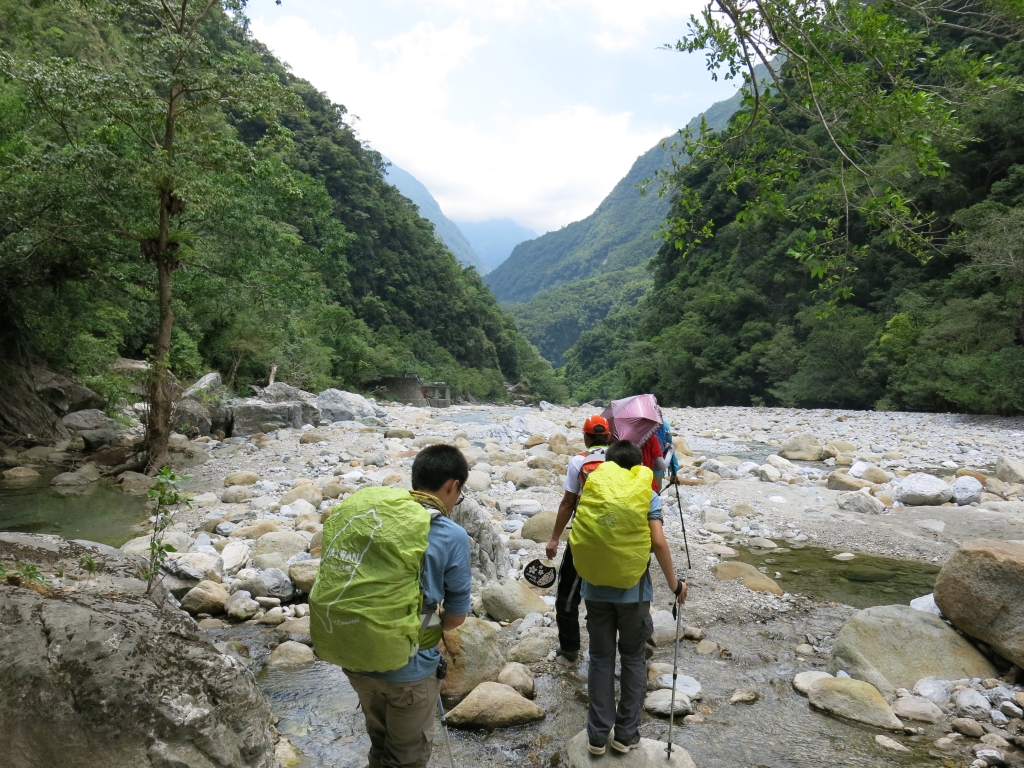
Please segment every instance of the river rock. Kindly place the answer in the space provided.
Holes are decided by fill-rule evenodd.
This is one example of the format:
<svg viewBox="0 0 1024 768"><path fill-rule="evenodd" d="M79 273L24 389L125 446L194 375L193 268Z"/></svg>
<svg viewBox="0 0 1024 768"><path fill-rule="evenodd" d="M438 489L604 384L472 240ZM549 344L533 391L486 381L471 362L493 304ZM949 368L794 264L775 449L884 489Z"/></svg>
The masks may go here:
<svg viewBox="0 0 1024 768"><path fill-rule="evenodd" d="M467 487L472 490L478 492L483 492L489 490L491 486L491 478L489 474L481 471L471 470L467 480Z"/></svg>
<svg viewBox="0 0 1024 768"><path fill-rule="evenodd" d="M520 537L539 543L547 543L551 538L558 513L550 510L541 512L528 519L524 524L520 532ZM569 530L563 530L560 541L567 541Z"/></svg>
<svg viewBox="0 0 1024 768"><path fill-rule="evenodd" d="M962 631L989 644L1001 655L1020 667L1024 667L1024 590L1024 545L992 539L979 539L963 544L945 563L937 577L934 589L935 601L945 617ZM995 677L991 674L965 675L959 677Z"/></svg>
<svg viewBox="0 0 1024 768"><path fill-rule="evenodd" d="M644 702L644 709L652 714L668 717L672 712L673 693L671 689L659 689L648 694ZM695 713L696 709L689 698L677 689L674 701L676 715L681 716Z"/></svg>
<svg viewBox="0 0 1024 768"><path fill-rule="evenodd" d="M870 481L850 476L847 472L835 471L828 476L827 483L827 488L831 490L844 491L857 491L863 488L870 488L872 484Z"/></svg>
<svg viewBox="0 0 1024 768"><path fill-rule="evenodd" d="M257 570L244 568L237 573L237 578L235 582L231 584L229 591L233 593L240 591L247 591L253 598L269 596L267 587Z"/></svg>
<svg viewBox="0 0 1024 768"><path fill-rule="evenodd" d="M180 612L158 611L148 599L107 600L82 593L63 593L59 599L49 599L33 591L0 585L0 613L3 617L5 641L0 648L0 716L5 754L19 766L73 766L77 768L109 768L113 766L160 766L180 768L270 768L275 767L273 721L268 702L243 664L217 651L193 621Z"/></svg>
<svg viewBox="0 0 1024 768"><path fill-rule="evenodd" d="M192 385L185 390L181 396L181 400L190 399L196 399L201 400L205 399L214 393L223 388L223 381L220 373L214 371L203 376Z"/></svg>
<svg viewBox="0 0 1024 768"><path fill-rule="evenodd" d="M258 602L254 600L248 591L243 590L239 590L229 596L224 605L224 610L231 619L238 621L244 621L251 618L259 612L260 606Z"/></svg>
<svg viewBox="0 0 1024 768"><path fill-rule="evenodd" d="M512 687L523 696L530 699L534 698L535 692L535 685L534 676L529 667L524 664L516 662L508 662L502 668L498 675L497 682Z"/></svg>
<svg viewBox="0 0 1024 768"><path fill-rule="evenodd" d="M671 611L662 610L655 612L652 616L653 629L652 640L659 647L673 645L676 639L676 621L672 616ZM680 637L682 637L682 629L680 626Z"/></svg>
<svg viewBox="0 0 1024 768"><path fill-rule="evenodd" d="M485 609L490 616L500 621L513 621L520 618L524 618L530 613L546 613L549 609L548 605L522 581L511 579L507 579L501 582L490 582L484 586L481 595Z"/></svg>
<svg viewBox="0 0 1024 768"><path fill-rule="evenodd" d="M260 572L260 578L265 586L267 596L274 597L284 600L290 600L294 594L294 586L286 573L281 569L272 567Z"/></svg>
<svg viewBox="0 0 1024 768"><path fill-rule="evenodd" d="M448 696L462 696L467 694L483 682L496 680L503 667L504 661L499 645L497 633L491 623L474 617L467 617L464 623L454 630L445 633L445 641L440 647L441 652L448 661L449 667L448 675L442 682L441 693Z"/></svg>
<svg viewBox="0 0 1024 768"><path fill-rule="evenodd" d="M928 676L917 681L913 689L914 694L928 699L938 706L943 708L946 707L950 700L950 696L955 686L953 681L946 680L932 676Z"/></svg>
<svg viewBox="0 0 1024 768"><path fill-rule="evenodd" d="M991 704L983 694L970 688L965 688L953 693L951 698L956 714L960 717L978 720L986 720L990 719Z"/></svg>
<svg viewBox="0 0 1024 768"><path fill-rule="evenodd" d="M292 531L272 531L257 538L252 548L252 557L273 552L279 553L287 560L295 555L306 551L308 546L308 540L299 533Z"/></svg>
<svg viewBox="0 0 1024 768"><path fill-rule="evenodd" d="M996 466L996 478L1004 483L1019 484L1024 484L1024 463L1012 459L1006 456L1001 456L997 459Z"/></svg>
<svg viewBox="0 0 1024 768"><path fill-rule="evenodd" d="M897 699L893 706L894 714L902 720L909 720L932 723L937 723L943 720L945 714L930 699L918 696L905 696Z"/></svg>
<svg viewBox="0 0 1024 768"><path fill-rule="evenodd" d="M985 731L981 724L975 719L967 717L958 717L953 719L950 724L951 728L956 732L968 737L978 739L985 735Z"/></svg>
<svg viewBox="0 0 1024 768"><path fill-rule="evenodd" d="M230 537L252 540L256 540L264 535L278 530L279 524L277 521L269 520L260 520L254 522L250 525L237 528L231 532Z"/></svg>
<svg viewBox="0 0 1024 768"><path fill-rule="evenodd" d="M69 487L89 485L91 481L86 477L74 472L65 472L59 474L52 479L50 485L60 487Z"/></svg>
<svg viewBox="0 0 1024 768"><path fill-rule="evenodd" d="M341 421L360 421L366 418L376 418L376 412L372 404L365 398L360 395L332 388L321 392L316 399L316 404L319 408L322 419L330 422Z"/></svg>
<svg viewBox="0 0 1024 768"><path fill-rule="evenodd" d="M447 714L447 722L454 727L491 729L518 726L544 719L545 711L510 686L495 682L484 682L474 688L472 692Z"/></svg>
<svg viewBox="0 0 1024 768"><path fill-rule="evenodd" d="M166 531L163 536L162 542L171 546L175 552L187 552L194 546L194 540L187 533L176 531ZM150 551L151 535L133 538L120 547L121 551L127 554L149 556Z"/></svg>
<svg viewBox="0 0 1024 768"><path fill-rule="evenodd" d="M840 493L837 500L839 508L860 516L873 515L878 515L883 513L885 509L884 504L876 498L864 492L857 491L851 492Z"/></svg>
<svg viewBox="0 0 1024 768"><path fill-rule="evenodd" d="M542 634L529 634L509 651L508 658L512 661L528 664L539 662L547 658L552 646L552 638Z"/></svg>
<svg viewBox="0 0 1024 768"><path fill-rule="evenodd" d="M250 487L243 485L227 487L221 494L220 501L225 504L238 504L249 500L252 496L252 491Z"/></svg>
<svg viewBox="0 0 1024 768"><path fill-rule="evenodd" d="M271 654L267 662L267 666L294 665L312 663L315 659L314 650L308 646L299 642L289 640L278 645Z"/></svg>
<svg viewBox="0 0 1024 768"><path fill-rule="evenodd" d="M87 431L106 429L116 430L116 422L98 409L84 409L64 416L61 421L64 427L73 433L81 433Z"/></svg>
<svg viewBox="0 0 1024 768"><path fill-rule="evenodd" d="M814 683L821 679L834 677L829 673L817 670L812 670L799 673L794 677L793 684L794 689L806 696Z"/></svg>
<svg viewBox="0 0 1024 768"><path fill-rule="evenodd" d="M207 580L220 582L224 572L223 559L217 552L169 552L164 562L164 570L171 574L179 577L198 581Z"/></svg>
<svg viewBox="0 0 1024 768"><path fill-rule="evenodd" d="M193 615L204 613L215 615L223 613L229 596L228 592L220 583L203 580L186 594L181 600L181 608Z"/></svg>
<svg viewBox="0 0 1024 768"><path fill-rule="evenodd" d="M318 508L323 499L321 492L312 483L304 483L296 486L284 494L280 500L280 506L289 505L298 500L303 500Z"/></svg>
<svg viewBox="0 0 1024 768"><path fill-rule="evenodd" d="M106 397L53 371L35 365L31 370L32 388L35 394L61 415L90 409L102 409L107 403Z"/></svg>
<svg viewBox="0 0 1024 768"><path fill-rule="evenodd" d="M784 592L773 579L760 572L752 565L736 561L719 562L712 568L712 572L718 580L724 581L736 579L741 579L744 586L752 591L769 592L781 596Z"/></svg>
<svg viewBox="0 0 1024 768"><path fill-rule="evenodd" d="M320 558L315 558L297 562L290 566L288 574L296 588L307 594L310 593L315 582L320 564Z"/></svg>
<svg viewBox="0 0 1024 768"><path fill-rule="evenodd" d="M820 679L810 687L808 697L812 706L844 718L876 727L891 730L902 730L904 726L895 715L889 705L876 688L864 681L841 677Z"/></svg>
<svg viewBox="0 0 1024 768"><path fill-rule="evenodd" d="M778 455L785 459L807 461L817 461L823 458L824 448L818 440L810 435L805 434L789 437L779 449Z"/></svg>
<svg viewBox="0 0 1024 768"><path fill-rule="evenodd" d="M892 751L906 753L911 753L910 749L896 741L884 735L879 734L874 737L876 743L883 748Z"/></svg>
<svg viewBox="0 0 1024 768"><path fill-rule="evenodd" d="M912 506L937 506L953 499L953 492L951 486L939 478L925 473L912 473L901 480L897 488L897 498L904 504Z"/></svg>
<svg viewBox="0 0 1024 768"><path fill-rule="evenodd" d="M195 436L204 436L210 434L213 424L213 420L209 410L204 404L194 399L183 399L173 406L171 421L172 427L177 433Z"/></svg>
<svg viewBox="0 0 1024 768"><path fill-rule="evenodd" d="M15 481L24 482L33 481L40 477L39 472L28 467L16 467L3 471L3 476L6 481Z"/></svg>
<svg viewBox="0 0 1024 768"><path fill-rule="evenodd" d="M692 701L696 701L702 699L702 685L698 680L690 676L677 674L674 684L677 695L682 694ZM670 671L662 674L657 678L655 690L671 690L673 687L673 677ZM664 665L670 668L672 665Z"/></svg>
<svg viewBox="0 0 1024 768"><path fill-rule="evenodd" d="M609 748L603 756L593 756L588 749L588 737L585 730L577 734L566 746L564 752L564 763L567 768L592 768L605 765L617 768L648 768L656 766L660 768L697 768L685 749L674 744L669 760L664 742L641 737L639 745L626 754L620 754Z"/></svg>
<svg viewBox="0 0 1024 768"><path fill-rule="evenodd" d="M253 399L232 401L232 435L237 436L251 435L265 430L264 424L279 428L300 428L303 423L303 411L302 404L298 402L280 402L274 403Z"/></svg>
<svg viewBox="0 0 1024 768"><path fill-rule="evenodd" d="M459 524L468 533L470 552L470 565L488 580L506 578L510 567L508 548L493 524L491 514L473 498L467 498L449 513L449 518Z"/></svg>
<svg viewBox="0 0 1024 768"><path fill-rule="evenodd" d="M259 481L259 477L255 472L247 471L237 471L228 474L225 478L224 483L224 487L239 486L249 486L253 485Z"/></svg>
<svg viewBox="0 0 1024 768"><path fill-rule="evenodd" d="M954 500L960 506L968 505L976 502L980 502L984 486L976 478L967 475L956 478L951 487L953 492Z"/></svg>
<svg viewBox="0 0 1024 768"><path fill-rule="evenodd" d="M995 671L989 662L964 638L937 616L914 609L907 605L874 606L856 613L843 625L835 640L828 668L833 674L842 669L858 680L867 681L886 694L894 694L897 688L912 688L921 677L933 676L948 679L995 676Z"/></svg>
<svg viewBox="0 0 1024 768"><path fill-rule="evenodd" d="M224 572L228 574L235 574L244 566L250 556L249 548L243 541L233 540L229 540L221 550Z"/></svg>

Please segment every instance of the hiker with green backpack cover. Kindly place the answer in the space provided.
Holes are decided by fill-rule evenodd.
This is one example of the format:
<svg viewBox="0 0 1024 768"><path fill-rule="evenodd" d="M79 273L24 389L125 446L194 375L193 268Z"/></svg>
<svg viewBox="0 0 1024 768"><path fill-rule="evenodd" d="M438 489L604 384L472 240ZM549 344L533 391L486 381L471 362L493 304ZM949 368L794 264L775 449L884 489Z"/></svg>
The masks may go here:
<svg viewBox="0 0 1024 768"><path fill-rule="evenodd" d="M461 626L470 610L471 578L469 536L448 514L458 503L470 470L462 453L452 445L430 445L418 454L412 466L412 492L385 486L362 489L334 508L324 525L320 568L309 599L311 636L318 657L342 667L359 698L370 739L369 768L425 768L430 758L435 731L434 718L444 667L438 647L443 632Z"/></svg>
<svg viewBox="0 0 1024 768"><path fill-rule="evenodd" d="M688 587L674 572L670 550L664 536L660 496L652 491L653 471L642 465L642 452L635 444L621 439L608 447L604 462L591 472L579 499L569 540L586 607L590 650L588 681L589 705L587 727L590 753L603 755L613 730L611 747L625 754L640 744L639 726L647 685L645 646L654 631L649 608L654 593L649 571L650 556L653 552L669 586L679 604L685 602ZM620 657L620 698L615 704L615 651Z"/></svg>

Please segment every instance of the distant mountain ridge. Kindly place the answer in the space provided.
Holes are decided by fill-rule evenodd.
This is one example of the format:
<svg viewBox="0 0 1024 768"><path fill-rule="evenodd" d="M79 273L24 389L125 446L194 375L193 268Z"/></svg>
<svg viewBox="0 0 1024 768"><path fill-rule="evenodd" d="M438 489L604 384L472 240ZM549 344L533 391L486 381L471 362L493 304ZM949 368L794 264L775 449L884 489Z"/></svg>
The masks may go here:
<svg viewBox="0 0 1024 768"><path fill-rule="evenodd" d="M475 267L482 276L489 271L457 224L446 216L427 188L411 174L392 163L386 169L386 180L419 208L419 214L434 224L436 236L447 246L461 264Z"/></svg>
<svg viewBox="0 0 1024 768"><path fill-rule="evenodd" d="M458 226L488 270L493 270L506 260L516 246L524 241L538 237L538 233L508 218L503 218L476 222L458 222Z"/></svg>
<svg viewBox="0 0 1024 768"><path fill-rule="evenodd" d="M527 302L536 294L570 282L645 264L657 251L662 242L656 236L669 211L670 199L653 193L642 197L636 186L645 179L653 179L660 168L669 168L672 149L664 149L660 142L636 160L631 168L590 216L557 230L517 245L509 257L489 274L486 281L499 300L505 302ZM714 130L722 130L742 103L742 90L738 90L734 96L716 104L690 121L688 127L699 130L702 116ZM670 136L664 141L670 146L675 136Z"/></svg>

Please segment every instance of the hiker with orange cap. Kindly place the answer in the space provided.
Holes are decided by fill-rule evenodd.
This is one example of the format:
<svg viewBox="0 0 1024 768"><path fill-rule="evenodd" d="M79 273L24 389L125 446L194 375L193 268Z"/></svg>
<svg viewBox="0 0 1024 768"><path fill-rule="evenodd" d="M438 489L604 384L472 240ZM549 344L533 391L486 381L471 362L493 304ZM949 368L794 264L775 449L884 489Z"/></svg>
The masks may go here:
<svg viewBox="0 0 1024 768"><path fill-rule="evenodd" d="M611 432L609 422L603 416L594 415L587 418L583 425L584 443L587 450L573 457L569 463L564 484L564 494L559 506L551 539L546 546L547 559L554 560L558 551L559 539L574 514L584 483L591 472L605 460L605 452L609 443ZM580 648L579 606L581 601L581 581L577 576L571 549L567 544L558 573L557 592L555 607L559 642L556 659L561 664L568 666L576 662Z"/></svg>

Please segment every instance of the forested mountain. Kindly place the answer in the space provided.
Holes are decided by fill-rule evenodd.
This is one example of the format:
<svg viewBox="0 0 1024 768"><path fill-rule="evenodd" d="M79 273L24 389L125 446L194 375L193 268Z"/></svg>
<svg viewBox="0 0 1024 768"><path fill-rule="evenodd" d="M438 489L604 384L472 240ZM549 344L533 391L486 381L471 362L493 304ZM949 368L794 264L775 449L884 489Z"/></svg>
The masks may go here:
<svg viewBox="0 0 1024 768"><path fill-rule="evenodd" d="M670 167L670 150L659 143L638 158L630 169L591 215L582 220L518 245L501 265L488 274L487 283L501 302L527 302L536 294L570 282L604 273L609 274L646 263L657 252L660 242L656 236L669 210L669 198L659 197L654 191L642 197L636 186L646 179L653 179L659 170ZM731 98L715 104L703 114L712 128L719 129L726 127L730 116L740 107L741 97L738 93ZM699 129L702 115L690 121L689 127ZM665 140L671 146L674 137Z"/></svg>
<svg viewBox="0 0 1024 768"><path fill-rule="evenodd" d="M464 269L435 236L435 228L384 177L384 161L350 128L344 108L292 74L248 33L244 17L232 17L215 4L197 27L198 40L181 59L166 60L152 20L204 4L119 3L0 0L0 347L4 354L45 361L114 396L126 394L108 366L115 356L141 358L152 355L165 305L173 324L167 364L181 379L219 368L235 388L266 380L270 364L278 364L278 379L314 390L331 385L367 390L383 376L413 373L449 381L457 391L494 399L507 396L504 380L553 400L561 395L550 369L497 305L475 269ZM162 125L166 114L149 106L170 93L181 94L181 124L171 137L140 126ZM171 277L158 298L155 263ZM175 72L171 91L157 77L168 66ZM236 89L229 99L216 88Z"/></svg>
<svg viewBox="0 0 1024 768"><path fill-rule="evenodd" d="M566 354L565 378L576 398L615 397L649 390L673 405L762 404L997 413L1024 413L1024 207L1024 95L1014 87L994 92L978 107L964 108L962 117L973 142L937 146L944 168L933 174L905 172L891 192L905 195L925 217L934 211L930 251L911 253L905 242L857 210L850 214L845 244L858 260L844 272L841 293L821 289L829 266L795 258L823 221L786 214L817 195L823 178L809 171L796 174L766 204L740 215L758 190L752 181L728 185L740 153L749 149L742 140L728 143L717 161L701 158L678 172L671 219L686 223L686 232L663 245L652 263L653 288L637 307L612 312L597 328L585 332ZM799 143L835 155L826 132L799 112L800 101L774 103L778 117L756 149L765 157ZM963 50L994 57L1006 75L1024 75L1024 45L955 28L934 28L933 50ZM889 144L874 137L863 144L865 173L900 160ZM685 259L677 243L689 248Z"/></svg>
<svg viewBox="0 0 1024 768"><path fill-rule="evenodd" d="M386 179L417 206L420 214L434 224L435 233L454 255L462 265L475 267L480 275L485 274L489 269L482 258L476 251L458 225L446 216L427 188L411 174L385 159L388 164L386 168Z"/></svg>
<svg viewBox="0 0 1024 768"><path fill-rule="evenodd" d="M506 260L516 246L524 241L533 239L538 236L536 232L507 218L472 222L458 222L459 227L483 262L488 271L495 269Z"/></svg>

